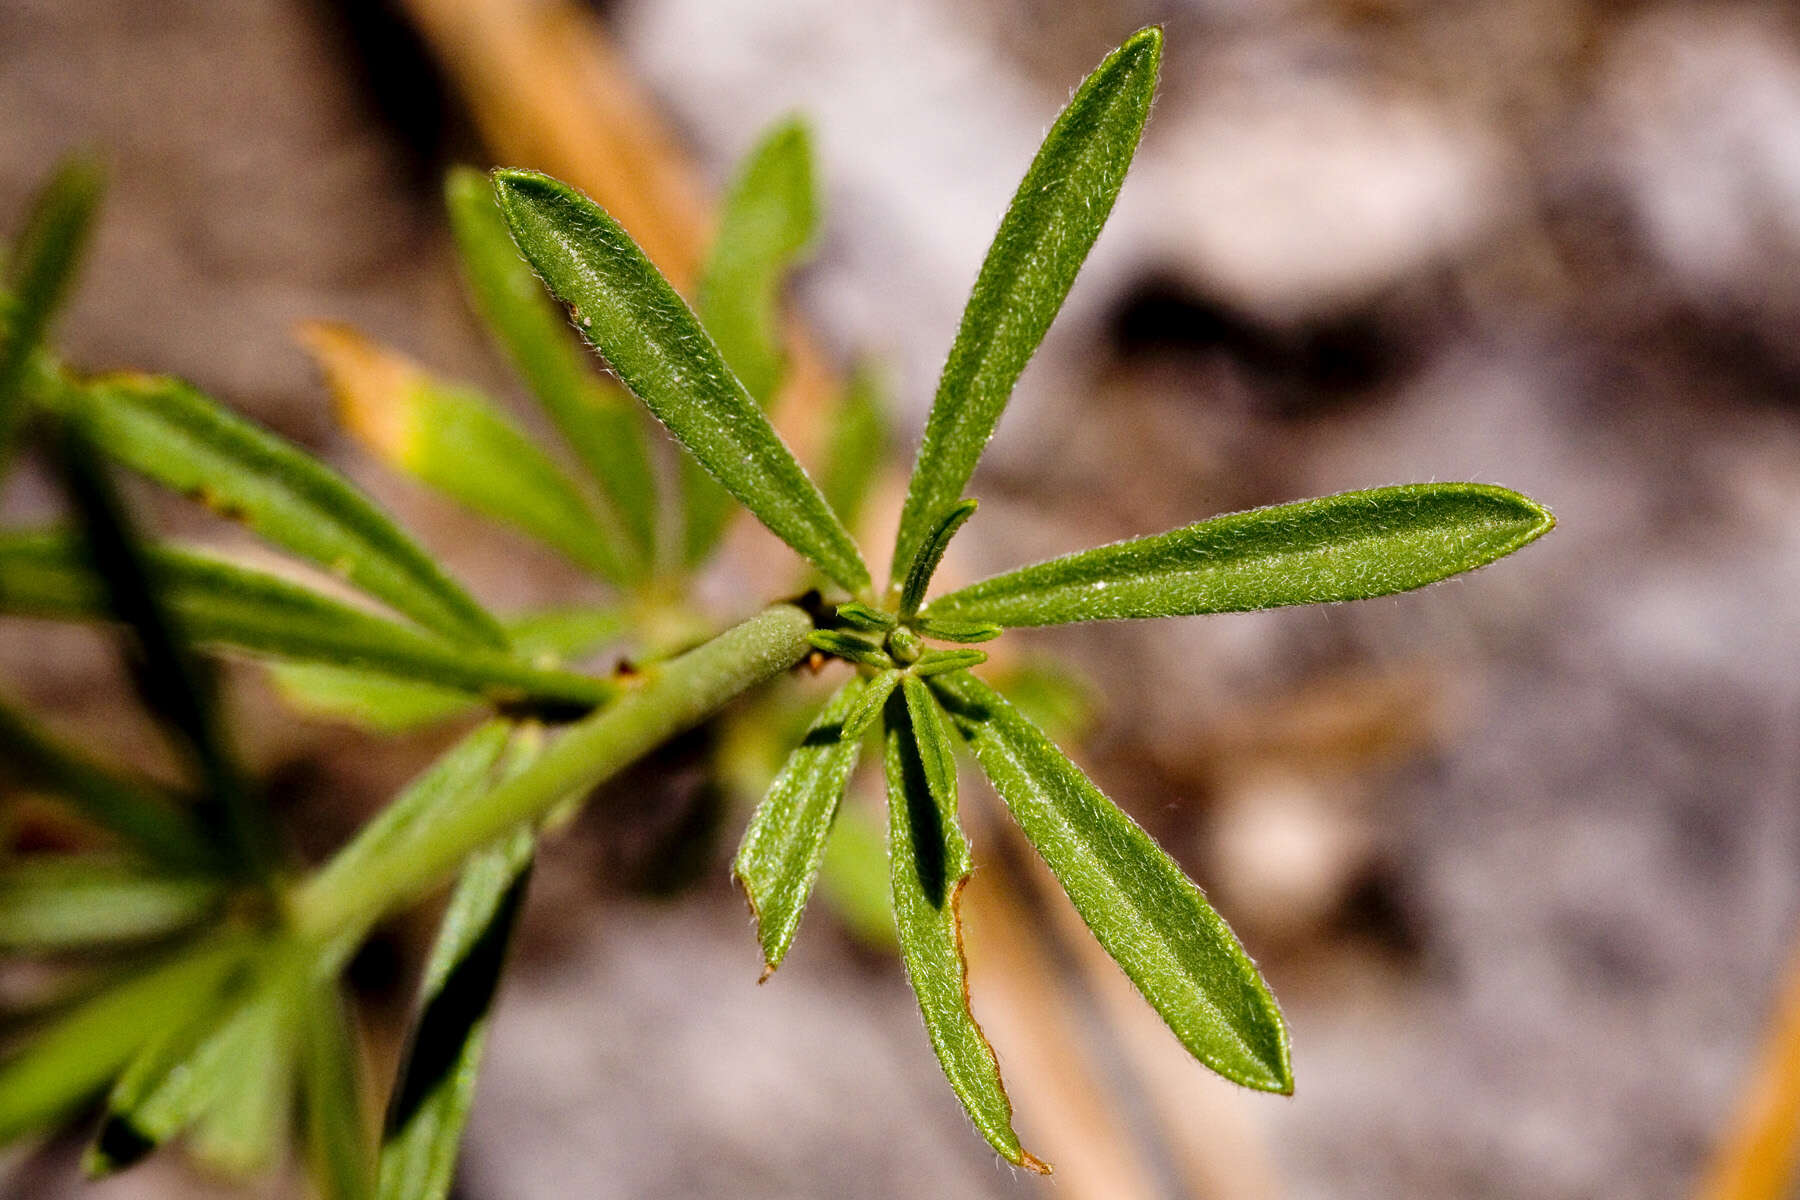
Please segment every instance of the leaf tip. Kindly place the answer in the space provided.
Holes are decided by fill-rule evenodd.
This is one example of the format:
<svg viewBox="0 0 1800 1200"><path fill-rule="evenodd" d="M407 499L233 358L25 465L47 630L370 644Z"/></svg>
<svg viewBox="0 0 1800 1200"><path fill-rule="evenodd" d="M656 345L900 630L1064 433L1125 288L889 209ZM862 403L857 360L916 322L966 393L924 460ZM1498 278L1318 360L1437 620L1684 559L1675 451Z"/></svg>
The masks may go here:
<svg viewBox="0 0 1800 1200"><path fill-rule="evenodd" d="M1019 1159L1016 1165L1038 1175L1047 1177L1054 1175L1054 1167L1049 1163L1040 1159L1028 1151L1021 1149Z"/></svg>

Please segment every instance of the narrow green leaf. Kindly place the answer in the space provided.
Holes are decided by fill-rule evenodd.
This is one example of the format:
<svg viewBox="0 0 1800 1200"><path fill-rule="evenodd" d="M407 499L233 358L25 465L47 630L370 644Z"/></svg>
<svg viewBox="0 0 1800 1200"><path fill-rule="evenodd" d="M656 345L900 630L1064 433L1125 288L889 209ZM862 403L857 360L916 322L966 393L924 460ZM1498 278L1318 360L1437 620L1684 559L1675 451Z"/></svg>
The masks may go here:
<svg viewBox="0 0 1800 1200"><path fill-rule="evenodd" d="M222 897L217 879L152 874L126 864L96 856L31 858L0 868L0 949L35 952L58 951L159 938L192 927L216 913Z"/></svg>
<svg viewBox="0 0 1800 1200"><path fill-rule="evenodd" d="M548 415L601 489L613 517L634 544L633 568L646 564L655 550L657 487L640 412L624 391L598 379L571 337L565 321L515 247L487 175L469 168L457 168L447 176L446 199L463 274L478 312Z"/></svg>
<svg viewBox="0 0 1800 1200"><path fill-rule="evenodd" d="M793 752L754 813L733 864L733 874L743 888L757 923L765 963L764 980L778 968L791 944L820 867L827 836L858 756L860 741L844 735L844 722L857 708L866 684L854 676L831 699Z"/></svg>
<svg viewBox="0 0 1800 1200"><path fill-rule="evenodd" d="M566 672L536 668L506 653L459 646L341 603L287 580L189 551L154 546L148 554L170 606L194 641L287 659L332 663L467 691L500 705L581 710L605 703L619 692L615 683ZM108 613L98 585L73 540L60 534L40 533L0 534L0 613L82 621L106 619Z"/></svg>
<svg viewBox="0 0 1800 1200"><path fill-rule="evenodd" d="M1535 540L1555 525L1549 511L1519 493L1479 483L1414 484L1361 491L1218 517L1157 536L1126 541L1056 559L986 580L932 602L930 616L978 618L1010 626L1048 625L1076 621L1247 611L1278 606L1356 600L1417 588L1489 563Z"/></svg>
<svg viewBox="0 0 1800 1200"><path fill-rule="evenodd" d="M125 776L96 764L50 735L24 714L0 703L0 778L8 776L25 787L40 788L60 797L85 818L115 834L150 860L177 871L218 867L217 851L170 798L149 782Z"/></svg>
<svg viewBox="0 0 1800 1200"><path fill-rule="evenodd" d="M879 632L884 634L896 628L897 621L895 617L860 602L851 601L836 605L835 613L839 620L850 627L866 632Z"/></svg>
<svg viewBox="0 0 1800 1200"><path fill-rule="evenodd" d="M842 630L815 630L809 637L808 642L813 648L853 663L884 669L893 667L894 663L882 649L869 641Z"/></svg>
<svg viewBox="0 0 1800 1200"><path fill-rule="evenodd" d="M896 669L887 669L879 672L868 680L862 696L857 705L846 717L842 726L842 736L849 740L860 740L884 707L888 697L900 682L902 673Z"/></svg>
<svg viewBox="0 0 1800 1200"><path fill-rule="evenodd" d="M17 254L8 264L4 290L11 292L0 347L0 480L4 480L18 426L24 415L25 383L33 371L34 359L58 309L71 287L105 185L99 161L89 155L78 153L65 156L39 191L18 242Z"/></svg>
<svg viewBox="0 0 1800 1200"><path fill-rule="evenodd" d="M95 455L82 427L65 422L55 442L57 463L70 503L81 526L80 552L98 585L106 611L133 634L127 662L138 694L195 770L199 784L197 808L203 829L216 833L230 865L248 877L269 883L275 859L275 832L266 806L238 763L223 722L210 663L195 656L179 618L171 611L159 570L141 545L102 461Z"/></svg>
<svg viewBox="0 0 1800 1200"><path fill-rule="evenodd" d="M869 575L852 540L682 299L610 216L570 187L533 172L506 170L495 173L497 195L517 243L553 293L575 310L577 324L626 384L717 479L770 529L832 579L856 595L868 591Z"/></svg>
<svg viewBox="0 0 1800 1200"><path fill-rule="evenodd" d="M1099 941L1196 1058L1230 1080L1252 1088L1288 1094L1293 1086L1286 1028L1273 998L1235 936L1177 864L1004 698L966 672L941 677L932 685L997 791Z"/></svg>
<svg viewBox="0 0 1800 1200"><path fill-rule="evenodd" d="M961 527L976 511L979 502L973 499L964 499L950 506L938 517L919 546L907 570L900 598L900 616L903 621L914 616L918 611L930 582L942 560L950 541Z"/></svg>
<svg viewBox="0 0 1800 1200"><path fill-rule="evenodd" d="M1047 1174L1049 1167L1022 1149L1011 1123L1012 1111L993 1050L970 1012L958 906L960 892L973 868L968 845L957 821L953 764L946 771L943 758L948 752L934 702L917 679L907 678L905 696L890 699L887 709L885 762L889 793L889 846L893 907L901 952L930 1040L946 1076L979 1132L1007 1161ZM931 730L921 730L916 718L925 713Z"/></svg>
<svg viewBox="0 0 1800 1200"><path fill-rule="evenodd" d="M295 446L229 411L187 384L163 377L119 375L55 389L53 402L87 418L87 431L107 455L164 485L195 498L225 516L239 520L267 540L320 565L430 629L461 642L503 648L504 638L496 623L435 562L370 501L335 472Z"/></svg>
<svg viewBox="0 0 1800 1200"><path fill-rule="evenodd" d="M441 722L472 711L477 703L468 693L349 668L298 662L270 664L270 675L284 698L302 712L388 733L402 732ZM516 655L543 669L558 669L564 660L581 658L618 638L625 631L625 615L620 609L574 609L549 610L505 622ZM4 746L4 725L0 722L0 746Z"/></svg>
<svg viewBox="0 0 1800 1200"><path fill-rule="evenodd" d="M314 981L304 1012L300 1065L308 1163L314 1187L322 1200L371 1200L376 1194L376 1169L373 1132L362 1082L362 1061L354 1027L334 979Z"/></svg>
<svg viewBox="0 0 1800 1200"><path fill-rule="evenodd" d="M856 365L842 396L831 415L831 425L826 438L824 461L818 473L821 492L846 528L855 531L859 526L870 494L885 465L892 435L887 415L886 386L879 370L867 362Z"/></svg>
<svg viewBox="0 0 1800 1200"><path fill-rule="evenodd" d="M908 674L903 681L903 693L920 765L931 793L945 813L953 817L957 809L957 780L954 753L937 704L924 680Z"/></svg>
<svg viewBox="0 0 1800 1200"><path fill-rule="evenodd" d="M903 508L892 567L895 593L934 519L960 497L1020 375L1053 320L1111 210L1141 135L1156 82L1162 47L1161 30L1149 27L1130 38L1082 83L1050 131L1013 198L977 278L938 387Z"/></svg>
<svg viewBox="0 0 1800 1200"><path fill-rule="evenodd" d="M271 963L235 1016L208 1039L186 1070L200 1079L200 1104L188 1132L187 1145L194 1158L214 1170L241 1180L265 1173L277 1163L286 1146L291 1121L309 975L299 964L282 959Z"/></svg>
<svg viewBox="0 0 1800 1200"><path fill-rule="evenodd" d="M175 1023L203 1002L245 957L245 941L232 937L187 950L176 957L99 993L62 1017L16 1054L0 1064L0 1145L64 1119L103 1088L153 1034Z"/></svg>
<svg viewBox="0 0 1800 1200"><path fill-rule="evenodd" d="M101 1178L137 1164L187 1127L197 1115L211 1077L194 1067L201 1048L228 1024L251 989L255 969L242 965L221 980L211 992L195 996L193 1004L164 1027L154 1032L133 1056L108 1093L99 1127L83 1158L83 1170L90 1178Z"/></svg>
<svg viewBox="0 0 1800 1200"><path fill-rule="evenodd" d="M925 637L935 640L962 643L974 643L992 640L1003 632L1003 627L990 622L923 618L912 622L914 628Z"/></svg>
<svg viewBox="0 0 1800 1200"><path fill-rule="evenodd" d="M300 336L326 374L336 398L340 421L379 459L474 512L511 526L604 580L623 586L643 572L632 548L599 522L580 490L529 436L476 389L444 380L399 353L373 343L349 326L319 322L303 325Z"/></svg>
<svg viewBox="0 0 1800 1200"><path fill-rule="evenodd" d="M912 673L921 678L933 677L955 671L963 670L984 663L988 657L985 652L977 650L931 650L925 652L912 668Z"/></svg>
<svg viewBox="0 0 1800 1200"><path fill-rule="evenodd" d="M818 220L809 132L803 122L791 116L773 126L746 157L726 195L715 242L700 279L696 307L700 321L749 395L766 409L771 405L785 369L779 294L785 277L811 244ZM685 564L702 564L717 546L732 511L730 495L691 460L683 460Z"/></svg>
<svg viewBox="0 0 1800 1200"><path fill-rule="evenodd" d="M380 1161L380 1200L443 1200L449 1194L461 1137L473 1099L490 1009L522 905L531 869L535 839L531 830L521 828L497 845L470 858L453 893L425 976L418 1013L387 1114Z"/></svg>

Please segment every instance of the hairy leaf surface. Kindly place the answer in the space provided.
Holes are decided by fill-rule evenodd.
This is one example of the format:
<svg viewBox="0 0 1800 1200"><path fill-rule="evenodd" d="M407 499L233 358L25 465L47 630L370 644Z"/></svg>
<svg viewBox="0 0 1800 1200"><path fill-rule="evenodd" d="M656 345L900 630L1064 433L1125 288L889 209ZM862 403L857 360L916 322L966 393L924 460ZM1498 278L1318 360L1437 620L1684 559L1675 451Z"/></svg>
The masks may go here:
<svg viewBox="0 0 1800 1200"><path fill-rule="evenodd" d="M495 176L501 207L520 247L556 296L572 307L578 326L624 381L714 477L769 528L832 579L855 594L868 590L869 575L852 540L684 302L617 223L594 203L566 185L530 171L503 170Z"/></svg>
<svg viewBox="0 0 1800 1200"><path fill-rule="evenodd" d="M1110 56L1082 83L1051 129L1014 196L979 273L950 352L926 426L902 514L893 560L891 589L896 592L934 520L960 497L1019 377L1047 331L1112 208L1144 126L1161 59L1162 31L1153 27L1137 33Z"/></svg>
<svg viewBox="0 0 1800 1200"><path fill-rule="evenodd" d="M567 323L518 251L498 206L491 181L483 172L458 167L447 177L446 198L463 274L479 313L550 418L601 489L609 509L634 546L633 567L649 562L655 548L657 488L645 437L644 420L635 403L620 388L599 379L567 328Z"/></svg>
<svg viewBox="0 0 1800 1200"><path fill-rule="evenodd" d="M1174 861L1003 697L965 672L935 678L932 685L995 788L1096 937L1195 1057L1232 1081L1261 1090L1291 1092L1292 1080L1286 1027L1267 987L1230 929Z"/></svg>
<svg viewBox="0 0 1800 1200"><path fill-rule="evenodd" d="M791 944L822 861L827 835L858 756L859 740L844 735L844 723L857 709L866 685L854 676L830 700L791 755L754 813L733 864L733 874L744 889L756 919L765 962L765 976L777 969Z"/></svg>
<svg viewBox="0 0 1800 1200"><path fill-rule="evenodd" d="M1012 627L1119 618L1179 616L1363 599L1414 589L1489 563L1538 538L1555 524L1547 510L1518 493L1478 483L1415 484L1354 492L1218 517L1161 535L1121 542L1027 567L973 585L931 602L931 616L977 618Z"/></svg>
<svg viewBox="0 0 1800 1200"><path fill-rule="evenodd" d="M908 677L904 696L892 696L887 706L885 762L889 793L889 850L893 907L901 952L931 1042L947 1078L978 1130L1006 1160L1047 1174L1047 1166L1023 1150L1011 1125L1012 1112L993 1050L970 1012L957 897L972 870L968 845L957 821L954 769L942 760L948 749L934 702L917 679ZM921 729L920 714L930 724Z"/></svg>

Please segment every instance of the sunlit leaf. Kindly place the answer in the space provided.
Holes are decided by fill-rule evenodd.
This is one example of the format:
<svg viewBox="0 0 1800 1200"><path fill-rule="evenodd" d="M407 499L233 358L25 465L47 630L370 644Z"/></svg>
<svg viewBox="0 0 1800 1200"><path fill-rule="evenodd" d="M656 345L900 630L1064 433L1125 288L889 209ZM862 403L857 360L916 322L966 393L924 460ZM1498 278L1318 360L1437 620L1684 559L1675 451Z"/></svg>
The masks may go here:
<svg viewBox="0 0 1800 1200"><path fill-rule="evenodd" d="M9 296L0 328L0 480L5 477L17 429L24 415L26 379L32 373L34 357L73 281L104 188L103 173L96 158L76 152L63 158L39 191L17 242L16 253L8 258L4 289Z"/></svg>
<svg viewBox="0 0 1800 1200"><path fill-rule="evenodd" d="M865 734L885 705L887 699L901 680L901 671L894 669L880 671L867 681L867 685L855 708L850 711L843 721L842 732L845 739L858 740Z"/></svg>
<svg viewBox="0 0 1800 1200"><path fill-rule="evenodd" d="M1096 937L1195 1057L1233 1082L1263 1090L1290 1093L1293 1085L1285 1023L1258 971L1227 926L1175 862L1004 698L966 672L936 678L932 684L995 788Z"/></svg>
<svg viewBox="0 0 1800 1200"><path fill-rule="evenodd" d="M86 819L111 832L152 861L180 871L218 866L217 847L211 845L171 798L146 780L129 777L93 762L51 736L26 715L0 703L0 777L56 795Z"/></svg>
<svg viewBox="0 0 1800 1200"><path fill-rule="evenodd" d="M970 1011L958 905L959 894L972 869L968 845L957 821L954 770L939 757L948 753L934 703L917 679L908 677L905 695L890 698L887 709L885 762L889 793L889 843L893 908L902 956L930 1039L945 1074L978 1130L1006 1160L1047 1174L1048 1166L1023 1150L1011 1123L1012 1111L992 1049ZM932 724L922 734L915 719L922 715Z"/></svg>
<svg viewBox="0 0 1800 1200"><path fill-rule="evenodd" d="M92 997L57 1020L0 1065L0 1145L62 1120L106 1086L153 1034L175 1023L209 997L227 975L245 959L246 947L242 939L227 938L188 950Z"/></svg>
<svg viewBox="0 0 1800 1200"><path fill-rule="evenodd" d="M977 500L964 499L948 507L933 523L908 566L900 597L900 616L904 619L910 618L917 613L930 582L942 560L950 541L961 527L976 512Z"/></svg>
<svg viewBox="0 0 1800 1200"><path fill-rule="evenodd" d="M0 949L40 952L109 945L162 937L192 927L216 913L221 899L220 883L213 878L159 875L107 858L92 856L47 858L36 855L0 868Z"/></svg>
<svg viewBox="0 0 1800 1200"><path fill-rule="evenodd" d="M536 668L509 654L454 644L347 605L280 578L191 551L155 546L149 554L170 606L194 641L279 658L347 666L463 690L500 704L552 706L582 711L617 695L617 684L564 671ZM100 589L73 539L54 533L0 534L0 613L82 621L105 619L109 615Z"/></svg>
<svg viewBox="0 0 1800 1200"><path fill-rule="evenodd" d="M185 383L164 377L118 375L55 389L54 403L86 418L86 429L105 455L244 524L269 541L322 566L428 628L459 642L503 648L505 640L495 621L381 511L339 475L302 450L223 407Z"/></svg>
<svg viewBox="0 0 1800 1200"><path fill-rule="evenodd" d="M353 1023L334 979L315 981L306 1000L301 1031L300 1070L307 1156L311 1178L322 1200L369 1200L376 1195L376 1166L373 1130L363 1089L361 1055Z"/></svg>
<svg viewBox="0 0 1800 1200"><path fill-rule="evenodd" d="M831 699L792 754L757 808L733 863L733 874L743 888L756 919L765 963L765 978L779 966L791 944L818 872L831 824L858 756L859 740L844 736L843 723L856 710L866 684L853 676Z"/></svg>
<svg viewBox="0 0 1800 1200"><path fill-rule="evenodd" d="M783 279L811 243L818 218L810 142L805 124L792 116L776 124L747 155L725 197L714 246L701 274L696 303L697 316L750 396L766 408L773 399L784 370L780 297ZM684 561L691 566L704 562L718 543L732 510L730 495L691 460L684 460Z"/></svg>
<svg viewBox="0 0 1800 1200"><path fill-rule="evenodd" d="M983 651L970 649L966 650L930 650L923 653L911 669L913 674L921 678L933 677L950 672L963 670L986 662L987 656Z"/></svg>
<svg viewBox="0 0 1800 1200"><path fill-rule="evenodd" d="M1150 27L1131 37L1083 82L1050 131L1013 198L980 271L943 373L918 453L896 540L891 588L896 592L932 524L962 493L1020 375L1050 325L1111 210L1140 137L1156 81L1162 46L1161 30Z"/></svg>
<svg viewBox="0 0 1800 1200"><path fill-rule="evenodd" d="M1413 589L1489 563L1538 538L1555 525L1550 513L1530 499L1502 488L1467 483L1409 485L1354 492L1218 517L1161 535L1122 542L1052 560L980 582L931 602L930 616L978 618L1010 626L1044 625L1075 621L1245 611L1278 606L1355 600Z"/></svg>
<svg viewBox="0 0 1800 1200"><path fill-rule="evenodd" d="M681 298L616 222L595 204L566 185L532 172L508 170L495 174L497 194L516 241L555 295L571 307L578 326L624 381L715 478L769 528L832 579L857 595L869 589L869 576L853 541Z"/></svg>
<svg viewBox="0 0 1800 1200"><path fill-rule="evenodd" d="M473 511L514 527L599 577L623 585L642 571L634 550L597 520L586 499L556 463L481 393L430 374L410 359L370 341L348 326L314 322L302 327L302 338L324 370L336 396L340 421L378 458Z"/></svg>
<svg viewBox="0 0 1800 1200"><path fill-rule="evenodd" d="M612 513L634 547L633 566L649 562L655 547L657 488L646 443L642 413L624 391L599 379L572 337L564 319L518 251L497 204L491 180L481 172L459 167L447 177L446 198L463 273L478 311L557 428L597 482Z"/></svg>

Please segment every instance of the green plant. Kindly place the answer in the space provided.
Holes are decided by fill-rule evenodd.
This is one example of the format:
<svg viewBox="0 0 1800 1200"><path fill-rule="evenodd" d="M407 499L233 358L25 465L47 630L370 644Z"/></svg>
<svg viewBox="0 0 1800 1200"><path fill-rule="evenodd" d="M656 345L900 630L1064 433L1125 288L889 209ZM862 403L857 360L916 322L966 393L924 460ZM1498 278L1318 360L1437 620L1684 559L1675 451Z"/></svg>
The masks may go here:
<svg viewBox="0 0 1800 1200"><path fill-rule="evenodd" d="M994 1055L969 1011L956 904L972 859L959 823L955 738L960 738L1095 935L1194 1056L1238 1084L1291 1091L1287 1028L1259 973L1195 884L1006 697L974 674L985 642L1016 626L1199 614L1359 599L1416 588L1495 560L1548 531L1552 517L1523 495L1474 483L1382 488L1241 513L1040 563L934 597L929 589L948 542L976 510L962 495L1016 381L1061 304L1120 189L1155 89L1162 35L1152 28L1132 37L1079 87L1020 186L977 280L919 447L885 588L877 589L849 527L876 459L866 387L840 407L823 489L802 469L763 413L781 375L775 284L811 236L810 162L800 126L778 126L739 178L695 314L610 217L570 187L526 170L452 177L451 214L473 296L586 476L574 477L485 400L336 327L311 331L351 424L386 460L560 552L618 590L617 607L495 619L390 520L328 468L177 381L136 376L82 379L41 345L97 190L90 167L74 163L48 186L10 272L0 367L0 433L35 413L69 497L74 528L0 535L0 612L122 625L142 695L192 769L186 787L163 786L93 762L2 707L0 739L18 770L116 838L114 851L5 865L0 904L14 949L64 952L106 943L141 947L122 969L104 960L35 1022L0 1068L0 1141L56 1124L110 1085L90 1167L115 1170L181 1133L204 1159L243 1170L271 1162L297 1095L317 1183L330 1196L445 1196L493 996L540 830L559 811L675 735L811 657L846 663L848 677L812 721L752 816L733 868L755 911L767 976L786 955L825 856L827 836L865 740L879 735L889 792L888 877L900 948L934 1051L979 1132L1011 1163L1048 1170L1018 1144ZM391 727L487 708L491 714L310 875L283 858L255 784L236 763L206 662L189 643L275 660L283 687L308 703ZM370 927L457 876L428 970L407 1058L379 1140L362 1117L357 1054L337 978ZM141 542L112 493L106 459L191 495L386 607L386 612L193 551ZM820 588L695 643L699 615L680 597L724 528L727 493L810 563ZM680 535L672 535L638 416L572 352L512 243L619 377L706 471L682 476ZM564 663L618 637L632 644L632 670L596 676Z"/></svg>

